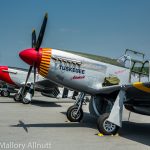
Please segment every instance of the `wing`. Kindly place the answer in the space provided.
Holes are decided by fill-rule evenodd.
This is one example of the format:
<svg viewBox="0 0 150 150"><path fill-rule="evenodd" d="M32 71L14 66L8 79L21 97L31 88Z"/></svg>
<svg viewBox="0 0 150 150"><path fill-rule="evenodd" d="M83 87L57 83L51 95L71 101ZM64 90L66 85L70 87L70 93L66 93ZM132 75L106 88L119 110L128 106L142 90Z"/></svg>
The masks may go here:
<svg viewBox="0 0 150 150"><path fill-rule="evenodd" d="M97 91L97 94L108 94L114 92L118 90L118 91L123 90L125 91L132 90L138 91L146 93L150 93L150 82L135 82L131 84L117 85L104 87Z"/></svg>
<svg viewBox="0 0 150 150"><path fill-rule="evenodd" d="M35 89L38 91L48 90L52 89L56 87L58 87L58 85L46 79L43 80L37 81L36 81L35 85ZM25 82L23 82L19 85L21 86L24 86ZM30 83L32 82L27 82Z"/></svg>
<svg viewBox="0 0 150 150"><path fill-rule="evenodd" d="M131 98L134 99L134 103L135 101L139 102L139 100L142 100L140 104L140 108L144 103L144 105L146 104L148 106L145 100L149 100L150 94L150 82L136 82L131 84L118 86L114 87L114 89L119 90L119 92L117 96L111 111L109 116L107 120L110 122L115 124L121 127L122 125L122 117L123 109L123 105L126 100L126 103L128 98L131 99ZM106 89L106 88L101 92L113 92L113 91L112 87ZM139 111L138 112L139 114Z"/></svg>
<svg viewBox="0 0 150 150"><path fill-rule="evenodd" d="M45 79L45 80L38 81L35 83L35 87L36 89L47 90L54 89L52 88L58 87L58 85L54 83L49 80Z"/></svg>

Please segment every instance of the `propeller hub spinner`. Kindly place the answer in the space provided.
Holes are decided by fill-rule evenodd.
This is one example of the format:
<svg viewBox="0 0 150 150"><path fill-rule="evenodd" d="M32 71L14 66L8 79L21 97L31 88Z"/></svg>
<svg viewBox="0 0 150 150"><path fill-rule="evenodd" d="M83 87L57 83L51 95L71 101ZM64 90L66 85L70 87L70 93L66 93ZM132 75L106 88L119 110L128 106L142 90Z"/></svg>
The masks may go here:
<svg viewBox="0 0 150 150"><path fill-rule="evenodd" d="M31 49L26 49L20 52L19 55L22 60L28 64L32 66L36 65L38 67L40 63L41 59L41 49L40 47L39 51L37 51L33 48L29 48Z"/></svg>

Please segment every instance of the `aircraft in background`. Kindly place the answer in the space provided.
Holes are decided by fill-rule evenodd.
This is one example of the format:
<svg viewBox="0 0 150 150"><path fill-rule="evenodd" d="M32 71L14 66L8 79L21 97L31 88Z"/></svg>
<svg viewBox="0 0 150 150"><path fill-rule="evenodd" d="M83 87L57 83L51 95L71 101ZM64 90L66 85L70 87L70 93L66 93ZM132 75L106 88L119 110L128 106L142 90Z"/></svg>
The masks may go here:
<svg viewBox="0 0 150 150"><path fill-rule="evenodd" d="M9 96L11 91L14 91L11 89L20 89L19 92L15 94L14 99L16 101L21 101L25 104L29 104L31 102L31 98L33 97L26 98L26 94L33 81L33 73L31 73L31 75L28 81L28 86L24 89L24 93L25 94L21 95L21 90L23 90L24 82L26 78L27 74L27 70L22 68L18 68L5 66L0 66L0 80L3 82L7 83L7 86L5 83L2 87L1 92L2 96ZM41 92L42 95L45 96L55 98L61 98L72 97L74 91L69 91L59 86L58 88L58 85L51 82L40 75L36 73L35 90Z"/></svg>
<svg viewBox="0 0 150 150"><path fill-rule="evenodd" d="M0 95L4 97L8 97L10 94L11 93L17 93L17 91L13 88L15 87L11 86L5 82L0 80Z"/></svg>
<svg viewBox="0 0 150 150"><path fill-rule="evenodd" d="M125 55L122 56L118 61L120 65L116 66L108 63L101 62L84 57L77 54L71 54L73 53L50 48L40 48L43 38L47 22L48 17L47 13L44 18L38 38L37 40L35 30L32 33L32 48L26 49L19 53L20 58L25 62L30 65L28 73L25 84L26 85L31 73L33 67L36 74L36 67L40 75L46 78L55 83L69 88L81 92L77 100L74 105L67 109L67 117L70 121L75 122L82 120L83 114L82 106L83 104L85 95L88 94L92 96L90 106L92 108L90 113L98 117L98 121L97 125L100 132L104 134L116 134L118 130L122 125L122 118L123 104L125 108L133 112L145 115L150 115L150 74L150 61L144 61L144 55L140 53L130 50L126 50ZM135 59L129 55L130 53L136 56L140 55L143 59ZM37 78L34 74L34 80Z"/></svg>

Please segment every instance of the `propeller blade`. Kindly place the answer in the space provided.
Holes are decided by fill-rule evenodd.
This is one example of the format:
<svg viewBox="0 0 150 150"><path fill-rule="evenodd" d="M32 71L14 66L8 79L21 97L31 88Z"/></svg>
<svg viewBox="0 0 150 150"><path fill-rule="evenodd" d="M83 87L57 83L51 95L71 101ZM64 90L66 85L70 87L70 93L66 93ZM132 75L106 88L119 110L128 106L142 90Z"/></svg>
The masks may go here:
<svg viewBox="0 0 150 150"><path fill-rule="evenodd" d="M33 65L32 67L31 65L28 71L28 72L25 83L21 92L19 95L19 96L23 96L23 94L25 90L29 77L31 73Z"/></svg>
<svg viewBox="0 0 150 150"><path fill-rule="evenodd" d="M27 83L31 73L32 69L33 66L30 66L26 79L25 84L25 87Z"/></svg>
<svg viewBox="0 0 150 150"><path fill-rule="evenodd" d="M45 31L46 26L48 17L48 14L46 13L44 18L43 23L41 27L41 28L38 38L35 49L37 50L35 51L38 51L41 45Z"/></svg>
<svg viewBox="0 0 150 150"><path fill-rule="evenodd" d="M36 46L36 33L34 29L32 32L32 48L35 48Z"/></svg>
<svg viewBox="0 0 150 150"><path fill-rule="evenodd" d="M34 85L36 81L36 65L34 65Z"/></svg>
<svg viewBox="0 0 150 150"><path fill-rule="evenodd" d="M35 92L35 88L36 76L36 65L34 65L34 83L33 84L34 90Z"/></svg>

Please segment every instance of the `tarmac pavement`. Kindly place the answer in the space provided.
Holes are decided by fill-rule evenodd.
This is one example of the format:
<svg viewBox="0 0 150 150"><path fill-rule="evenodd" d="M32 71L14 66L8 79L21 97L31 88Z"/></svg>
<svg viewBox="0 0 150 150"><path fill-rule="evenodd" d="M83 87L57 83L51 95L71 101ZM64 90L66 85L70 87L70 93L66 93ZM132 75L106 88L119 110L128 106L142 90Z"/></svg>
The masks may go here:
<svg viewBox="0 0 150 150"><path fill-rule="evenodd" d="M36 94L31 104L25 105L21 103L17 103L11 98L0 97L0 150L11 149L15 150L18 149L26 150L31 149L37 149L68 150L95 150L99 149L104 150L150 150L150 117L131 113L130 121L128 122L128 118L129 112L124 110L124 116L123 127L119 130L119 135L115 136L98 136L98 131L96 125L96 119L90 116L88 110L88 104L83 106L84 112L84 116L83 120L79 123L74 123L68 122L65 114L69 106L73 105L74 100L66 99L55 99L41 96L40 94Z"/></svg>

